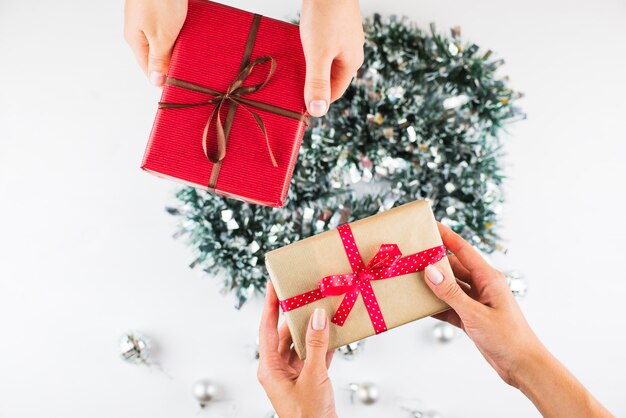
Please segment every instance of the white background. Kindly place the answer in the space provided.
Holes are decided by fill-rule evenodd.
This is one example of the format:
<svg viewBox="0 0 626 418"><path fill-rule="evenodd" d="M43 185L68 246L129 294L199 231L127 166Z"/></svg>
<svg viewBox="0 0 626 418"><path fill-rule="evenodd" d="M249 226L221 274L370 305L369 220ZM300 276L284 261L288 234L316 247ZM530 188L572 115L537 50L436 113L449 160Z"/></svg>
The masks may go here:
<svg viewBox="0 0 626 418"><path fill-rule="evenodd" d="M256 335L260 305L257 301L236 312L232 298L220 295L218 282L186 267L193 257L183 243L170 238L176 222L162 210L178 187L139 171L139 166L160 92L146 83L122 37L122 1L14 1L0 0L0 417L194 417L198 409L191 394L193 381L211 377L239 407L238 417L263 417L272 409L256 379L256 362L249 354ZM527 97L521 102L530 119L515 126L506 140L508 155L508 204L501 220L510 253L496 260L501 268L519 268L530 280L531 288L522 308L544 342L615 415L626 415L624 380L626 375L623 253L626 236L624 211L626 83L624 79L626 32L626 4L623 0L573 1L454 1L363 1L364 13L406 14L425 27L432 20L442 30L460 24L465 38L493 49L507 61L504 71ZM364 354L352 363L336 357L331 371L341 417L409 417L397 407L397 397L416 397L446 417L529 417L538 414L521 394L503 384L464 335L444 347L434 342L430 334L434 321L429 318L369 340ZM116 341L125 330L134 328L151 336L160 347L157 359L174 379L120 361ZM233 0L228 3L280 19L293 17L299 8L295 0ZM381 401L372 407L350 406L344 386L350 381L375 381L382 393ZM221 416L217 408L205 412L204 416Z"/></svg>

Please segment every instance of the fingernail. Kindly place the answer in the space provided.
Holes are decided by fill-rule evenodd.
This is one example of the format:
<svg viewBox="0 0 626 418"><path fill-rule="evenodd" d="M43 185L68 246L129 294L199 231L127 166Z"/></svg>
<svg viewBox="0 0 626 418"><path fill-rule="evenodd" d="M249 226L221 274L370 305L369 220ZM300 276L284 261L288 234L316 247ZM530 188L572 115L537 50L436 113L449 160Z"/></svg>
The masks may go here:
<svg viewBox="0 0 626 418"><path fill-rule="evenodd" d="M443 274L433 265L428 265L425 269L425 273L426 277L429 281L435 285L439 285L443 280L444 278Z"/></svg>
<svg viewBox="0 0 626 418"><path fill-rule="evenodd" d="M325 100L312 100L310 103L309 107L311 112L311 115L315 117L319 117L325 115L327 110L327 104Z"/></svg>
<svg viewBox="0 0 626 418"><path fill-rule="evenodd" d="M163 85L165 80L165 76L163 73L156 71L151 71L149 75L149 80L153 85L157 86L161 86Z"/></svg>
<svg viewBox="0 0 626 418"><path fill-rule="evenodd" d="M321 308L316 308L313 314L312 318L311 325L314 330L322 330L325 328L326 324L326 316L325 309Z"/></svg>

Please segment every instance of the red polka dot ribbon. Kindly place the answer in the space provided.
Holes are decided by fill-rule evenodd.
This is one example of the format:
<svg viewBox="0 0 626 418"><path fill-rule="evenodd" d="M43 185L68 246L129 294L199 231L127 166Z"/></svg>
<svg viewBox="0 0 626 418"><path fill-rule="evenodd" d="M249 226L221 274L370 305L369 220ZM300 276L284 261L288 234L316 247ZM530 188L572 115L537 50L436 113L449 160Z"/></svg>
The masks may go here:
<svg viewBox="0 0 626 418"><path fill-rule="evenodd" d="M281 308L285 312L295 309L325 297L346 294L331 321L340 327L344 324L360 293L362 297L376 334L386 331L387 327L371 285L371 281L391 278L411 273L423 271L426 266L436 263L446 256L446 248L442 245L403 257L401 252L396 244L382 244L375 255L366 266L363 261L360 254L350 227L347 223L337 228L343 243L344 249L353 271L352 273L330 275L321 279L318 284L318 288L290 298L280 301Z"/></svg>

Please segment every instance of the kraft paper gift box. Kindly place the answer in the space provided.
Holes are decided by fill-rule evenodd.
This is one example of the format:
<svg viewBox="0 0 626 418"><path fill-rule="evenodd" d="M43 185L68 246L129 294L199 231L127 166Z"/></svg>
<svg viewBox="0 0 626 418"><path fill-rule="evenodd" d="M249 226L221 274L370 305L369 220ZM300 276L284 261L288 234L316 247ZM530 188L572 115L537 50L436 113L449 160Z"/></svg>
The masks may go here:
<svg viewBox="0 0 626 418"><path fill-rule="evenodd" d="M210 1L191 0L186 20L173 48L168 74L141 168L153 174L225 196L263 205L283 206L308 118L303 95L305 75L305 61L297 25L265 17Z"/></svg>
<svg viewBox="0 0 626 418"><path fill-rule="evenodd" d="M315 308L324 308L329 317L330 337L330 350L447 309L447 305L436 297L425 283L423 269L429 264L434 264L449 277L453 276L430 205L425 201L415 201L274 250L266 254L266 265L290 330L296 351L300 358L305 358L305 337L309 319ZM349 310L352 300L355 305Z"/></svg>

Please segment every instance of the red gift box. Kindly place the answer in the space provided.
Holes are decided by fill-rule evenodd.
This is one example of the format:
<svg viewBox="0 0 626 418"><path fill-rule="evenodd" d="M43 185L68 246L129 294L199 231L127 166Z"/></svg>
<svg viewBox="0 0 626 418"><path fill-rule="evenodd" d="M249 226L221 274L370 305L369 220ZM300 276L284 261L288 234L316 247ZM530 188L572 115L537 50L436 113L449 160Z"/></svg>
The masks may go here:
<svg viewBox="0 0 626 418"><path fill-rule="evenodd" d="M279 207L283 206L307 121L304 99L305 61L297 25L264 17L213 2L192 0L189 4L187 18L175 44L160 104L141 168L156 175L252 203ZM218 161L221 152L224 158Z"/></svg>

